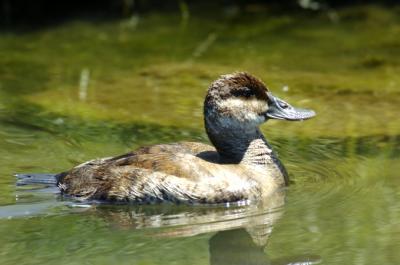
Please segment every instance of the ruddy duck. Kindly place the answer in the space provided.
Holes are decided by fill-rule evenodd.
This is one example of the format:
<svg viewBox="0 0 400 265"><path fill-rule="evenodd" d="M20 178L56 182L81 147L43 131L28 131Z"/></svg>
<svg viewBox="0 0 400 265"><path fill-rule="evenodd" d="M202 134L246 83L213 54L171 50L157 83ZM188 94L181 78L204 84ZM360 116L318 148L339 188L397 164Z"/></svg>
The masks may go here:
<svg viewBox="0 0 400 265"><path fill-rule="evenodd" d="M295 108L272 95L262 81L247 73L240 72L222 76L210 85L204 103L204 116L205 128L209 138L214 147L203 143L185 142L155 145L141 148L135 151L119 156L88 161L56 176L58 186L63 194L82 200L102 200L116 202L151 203L168 201L178 203L220 203L261 200L288 183L288 176L285 169L259 129L260 125L269 119L292 120L303 120L315 116L315 111Z"/></svg>

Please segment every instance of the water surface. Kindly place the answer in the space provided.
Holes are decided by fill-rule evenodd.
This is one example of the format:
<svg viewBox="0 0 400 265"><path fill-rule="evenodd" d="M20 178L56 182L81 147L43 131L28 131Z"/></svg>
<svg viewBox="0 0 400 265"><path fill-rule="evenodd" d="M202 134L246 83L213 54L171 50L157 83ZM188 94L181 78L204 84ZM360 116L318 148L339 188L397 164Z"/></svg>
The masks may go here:
<svg viewBox="0 0 400 265"><path fill-rule="evenodd" d="M398 113L400 102L400 10L368 6L336 11L296 14L274 14L263 11L231 16L226 15L207 17L194 13L184 20L179 14L150 13L126 20L97 23L77 21L26 33L3 33L0 37L0 264L186 264L252 264L285 264L310 260L324 264L396 264L400 262L399 246L400 228L400 127ZM288 169L293 183L285 193L274 196L265 205L196 207L167 205L135 206L80 205L59 197L55 190L38 187L16 188L13 174L17 172L59 172L89 159L123 153L143 145L188 140L207 142L202 123L202 102L208 84L221 74L243 69L259 76L273 92L294 105L313 108L319 114L315 119L300 123L272 121L261 127Z"/></svg>

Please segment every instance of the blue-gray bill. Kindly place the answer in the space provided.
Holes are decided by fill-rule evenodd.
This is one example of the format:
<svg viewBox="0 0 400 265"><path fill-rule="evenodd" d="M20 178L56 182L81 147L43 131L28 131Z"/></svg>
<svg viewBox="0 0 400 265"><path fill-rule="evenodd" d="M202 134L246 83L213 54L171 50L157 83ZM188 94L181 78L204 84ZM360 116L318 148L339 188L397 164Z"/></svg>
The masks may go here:
<svg viewBox="0 0 400 265"><path fill-rule="evenodd" d="M276 119L293 121L297 121L309 119L315 116L317 114L313 110L298 108L292 106L286 102L274 96L268 91L269 103L268 110L265 115L269 119Z"/></svg>

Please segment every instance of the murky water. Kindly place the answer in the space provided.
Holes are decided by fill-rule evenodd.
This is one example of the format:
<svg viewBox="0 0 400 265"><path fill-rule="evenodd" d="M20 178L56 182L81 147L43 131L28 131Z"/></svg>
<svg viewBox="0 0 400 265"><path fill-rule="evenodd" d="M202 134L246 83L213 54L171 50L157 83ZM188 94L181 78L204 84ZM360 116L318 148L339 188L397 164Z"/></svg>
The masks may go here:
<svg viewBox="0 0 400 265"><path fill-rule="evenodd" d="M205 17L194 13L184 20L178 15L147 14L124 21L106 22L101 25L77 21L22 34L2 33L0 42L0 264L287 264L310 261L326 264L398 264L400 260L400 128L399 117L400 95L400 10L374 7L343 9L335 13L275 15L258 12L245 15ZM277 194L265 205L225 207L194 207L169 205L135 206L80 205L59 197L55 189L39 187L16 188L13 172L59 172L88 159L119 154L143 145L184 140L208 141L202 126L202 101L208 84L219 75L238 70L246 70L262 78L274 92L291 103L316 109L318 117L302 123L268 122L262 128L289 170L293 183L285 194Z"/></svg>

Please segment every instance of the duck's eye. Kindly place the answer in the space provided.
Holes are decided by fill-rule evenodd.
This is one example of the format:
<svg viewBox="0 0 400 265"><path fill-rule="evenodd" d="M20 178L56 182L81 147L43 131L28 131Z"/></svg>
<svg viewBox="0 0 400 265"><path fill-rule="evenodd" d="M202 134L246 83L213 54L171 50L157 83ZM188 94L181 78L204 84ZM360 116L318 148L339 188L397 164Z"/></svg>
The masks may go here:
<svg viewBox="0 0 400 265"><path fill-rule="evenodd" d="M250 89L246 87L244 87L239 90L238 90L233 93L236 97L240 97L251 98L249 97L253 96L253 91Z"/></svg>

